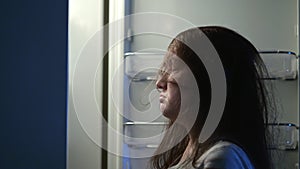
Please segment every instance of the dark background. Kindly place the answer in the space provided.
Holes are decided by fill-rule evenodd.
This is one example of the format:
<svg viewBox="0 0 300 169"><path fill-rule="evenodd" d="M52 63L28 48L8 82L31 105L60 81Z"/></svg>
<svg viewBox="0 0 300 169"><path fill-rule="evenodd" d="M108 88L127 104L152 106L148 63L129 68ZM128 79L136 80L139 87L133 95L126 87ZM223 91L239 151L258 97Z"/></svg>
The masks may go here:
<svg viewBox="0 0 300 169"><path fill-rule="evenodd" d="M11 0L0 2L1 23L0 28L0 93L1 97L0 104L0 169L62 169L66 168L66 123L67 101L67 48L68 4L68 0Z"/></svg>

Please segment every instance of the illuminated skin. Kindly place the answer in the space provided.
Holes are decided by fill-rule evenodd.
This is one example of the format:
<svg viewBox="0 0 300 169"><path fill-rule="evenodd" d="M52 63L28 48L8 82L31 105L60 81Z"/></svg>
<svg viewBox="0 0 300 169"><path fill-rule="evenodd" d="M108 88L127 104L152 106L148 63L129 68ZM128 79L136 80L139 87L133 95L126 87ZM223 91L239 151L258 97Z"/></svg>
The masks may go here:
<svg viewBox="0 0 300 169"><path fill-rule="evenodd" d="M158 80L156 84L158 89L161 91L160 94L159 100L160 104L160 109L164 116L168 118L173 121L175 120L178 114L180 107L180 91L178 86L174 79L172 79L168 78L168 79L163 78L159 80Z"/></svg>
<svg viewBox="0 0 300 169"><path fill-rule="evenodd" d="M180 105L181 101L180 98L181 98L180 94L180 90L178 85L174 78L172 78L172 74L164 73L164 74L160 76L156 83L157 88L160 92L159 103L160 101L160 109L164 116L168 118L173 121L175 121L178 115L180 109Z"/></svg>
<svg viewBox="0 0 300 169"><path fill-rule="evenodd" d="M165 56L158 78L156 82L156 86L160 94L159 103L160 109L163 115L172 121L179 123L183 126L188 130L191 128L191 124L195 121L197 115L198 109L199 99L198 90L196 82L192 73L188 67L179 57L174 54L170 52Z"/></svg>

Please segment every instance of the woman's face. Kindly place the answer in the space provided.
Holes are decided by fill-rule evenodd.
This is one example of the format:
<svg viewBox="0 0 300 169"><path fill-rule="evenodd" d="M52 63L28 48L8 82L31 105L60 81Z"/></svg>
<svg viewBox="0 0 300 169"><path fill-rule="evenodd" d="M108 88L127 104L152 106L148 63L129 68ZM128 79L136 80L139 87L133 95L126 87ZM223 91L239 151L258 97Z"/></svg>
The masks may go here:
<svg viewBox="0 0 300 169"><path fill-rule="evenodd" d="M186 126L189 129L197 117L199 107L200 99L198 86L195 78L192 72L189 68L187 64L178 56L169 52L165 58L163 63L161 72L156 83L156 87L160 92L160 99L159 97L160 105L160 109L164 116L175 122L175 121Z"/></svg>
<svg viewBox="0 0 300 169"><path fill-rule="evenodd" d="M170 67L175 67L169 65L167 69L162 72L158 79L156 83L157 88L160 92L159 103L160 101L160 109L165 117L169 118L170 120L175 121L177 117L180 110L181 98L179 86L174 77L174 70Z"/></svg>

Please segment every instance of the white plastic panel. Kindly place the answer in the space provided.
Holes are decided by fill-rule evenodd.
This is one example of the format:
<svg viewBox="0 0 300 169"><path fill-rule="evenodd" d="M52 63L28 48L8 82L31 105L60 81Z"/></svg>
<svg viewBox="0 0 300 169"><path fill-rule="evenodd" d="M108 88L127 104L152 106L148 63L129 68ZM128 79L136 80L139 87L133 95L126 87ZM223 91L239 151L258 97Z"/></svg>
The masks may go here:
<svg viewBox="0 0 300 169"><path fill-rule="evenodd" d="M94 48L88 45L91 39L95 39L95 34L103 24L103 1L99 0L91 0L87 1L83 0L69 0L68 36L68 96L67 149L67 169L100 169L102 164L101 159L101 149L95 142L101 143L102 139L101 135L102 131L100 119L93 114L94 110L91 105L83 111L78 110L81 108L84 109L82 105L89 105L93 103L89 100L83 98L92 98L96 100L100 110L102 107L102 80L102 71L93 74L95 86L95 91L91 94L85 89L91 89L89 85L88 80L74 77L91 77L89 72L95 68L93 66L96 60L100 58L99 56L92 55L93 52L82 54L86 51L102 51L102 39L97 39L97 48ZM99 64L98 70L102 70L102 64ZM83 74L80 70L84 70L86 71ZM77 103L81 104L80 107ZM90 58L89 60L84 58Z"/></svg>
<svg viewBox="0 0 300 169"><path fill-rule="evenodd" d="M217 0L192 0L188 1L176 0L153 0L149 1L131 0L132 8L132 13L151 12L166 13L185 19L193 24L197 26L212 25L218 25L227 27L232 29L244 36L253 43L256 48L260 50L286 50L298 53L298 0L275 0L252 0L248 1L230 0L219 1ZM153 48L166 49L171 40L171 39L160 35L146 34L133 37L132 46L132 50L137 51L149 48ZM132 20L132 32L135 32L135 28L142 24ZM168 22L165 22L156 26L162 29L170 26ZM148 21L154 23L156 21Z"/></svg>

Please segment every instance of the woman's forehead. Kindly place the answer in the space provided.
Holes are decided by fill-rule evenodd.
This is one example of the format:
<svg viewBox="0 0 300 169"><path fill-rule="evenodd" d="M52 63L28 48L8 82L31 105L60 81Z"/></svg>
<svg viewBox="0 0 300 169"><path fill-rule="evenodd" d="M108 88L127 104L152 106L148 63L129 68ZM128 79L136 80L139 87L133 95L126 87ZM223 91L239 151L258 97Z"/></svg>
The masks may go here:
<svg viewBox="0 0 300 169"><path fill-rule="evenodd" d="M161 73L159 74L165 78L170 78L178 80L181 79L185 76L190 76L186 73L190 72L187 70L189 69L187 65L178 57L173 55L174 56L167 56L165 57L163 65L160 71Z"/></svg>
<svg viewBox="0 0 300 169"><path fill-rule="evenodd" d="M162 67L164 71L177 71L183 69L185 66L185 64L178 56L174 55L166 55L164 59L163 67Z"/></svg>

